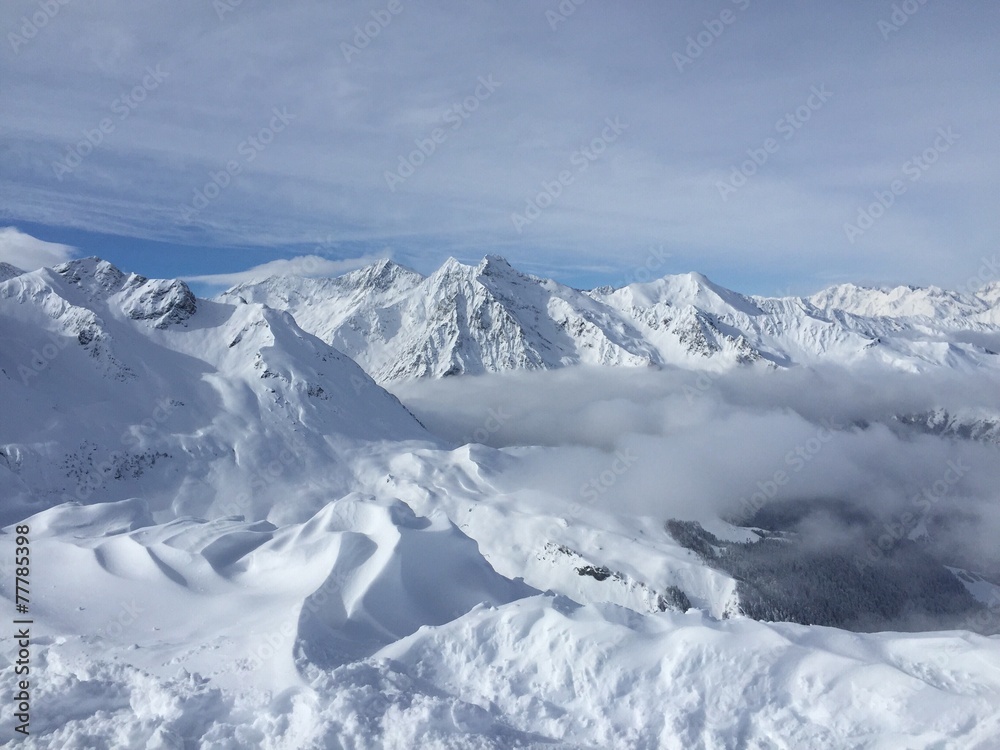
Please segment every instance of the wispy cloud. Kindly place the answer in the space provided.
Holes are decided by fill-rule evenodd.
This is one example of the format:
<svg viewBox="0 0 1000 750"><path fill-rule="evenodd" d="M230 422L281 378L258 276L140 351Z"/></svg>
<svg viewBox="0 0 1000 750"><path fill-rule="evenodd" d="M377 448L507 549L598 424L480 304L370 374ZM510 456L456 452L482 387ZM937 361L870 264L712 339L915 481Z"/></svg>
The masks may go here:
<svg viewBox="0 0 1000 750"><path fill-rule="evenodd" d="M240 272L192 276L186 277L187 280L212 286L227 287L275 276L324 277L336 276L374 263L388 256L372 254L350 259L334 260L314 255L308 255L271 261Z"/></svg>
<svg viewBox="0 0 1000 750"><path fill-rule="evenodd" d="M30 271L38 268L56 265L71 259L76 253L76 248L62 244L43 241L23 232L12 226L0 228L0 262L5 262L26 271Z"/></svg>
<svg viewBox="0 0 1000 750"><path fill-rule="evenodd" d="M681 73L670 55L705 35L719 13L691 0L675 3L584 4L554 30L550 21L558 2L406 5L372 38L357 41L374 22L371 3L227 4L223 16L206 0L180 0L168 8L110 0L104 4L70 4L24 48L0 48L6 96L19 107L1 109L0 189L8 222L30 221L202 246L301 246L326 233L377 246L396 238L396 251L435 268L448 254L469 257L500 251L514 262L591 267L614 257L624 271L645 261L649 247L664 245L682 270L733 268L781 269L782 282L814 286L819 273L946 286L965 278L994 247L1000 224L991 204L1000 155L990 95L1000 54L989 32L1000 19L996 4L927 5L887 41L877 25L891 10L891 2L774 9L758 3L728 3L746 10ZM899 174L900 166L923 152L938 127L962 132L962 142L854 246L844 239L843 225ZM720 203L717 184L795 114L814 84L837 92L737 194ZM628 133L581 174L522 235L509 219L553 184L610 117L630 123ZM276 106L296 115L293 125L272 140L265 129ZM24 9L12 2L0 7L0 29L20 29ZM227 186L187 223L183 208L221 183ZM141 83L158 64L170 77L147 96ZM400 168L401 155L414 173L389 191L384 175ZM60 181L52 167L86 151L86 158ZM476 97L477 86L491 75L502 84L487 100ZM346 61L343 44L365 47Z"/></svg>

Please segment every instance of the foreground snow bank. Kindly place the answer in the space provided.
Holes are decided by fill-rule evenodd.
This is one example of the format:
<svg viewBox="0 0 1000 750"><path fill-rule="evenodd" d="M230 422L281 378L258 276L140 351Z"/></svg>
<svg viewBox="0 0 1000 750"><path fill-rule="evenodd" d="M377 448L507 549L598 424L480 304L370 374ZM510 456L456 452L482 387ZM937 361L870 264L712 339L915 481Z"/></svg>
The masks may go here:
<svg viewBox="0 0 1000 750"><path fill-rule="evenodd" d="M1000 731L1000 639L957 633L857 635L833 629L762 623L747 619L716 621L699 613L644 615L609 605L578 605L563 597L538 595L497 607L481 605L447 625L425 627L365 659L328 670L315 667L297 648L302 685L272 691L264 687L221 687L226 675L200 676L186 670L219 665L194 654L166 665L174 674L158 677L129 663L142 658L135 647L118 652L111 661L91 661L74 648L75 638L47 639L40 649L33 738L24 747L95 748L508 748L512 747L663 748L995 748ZM13 685L13 667L7 660L0 683ZM244 612L248 626L256 615Z"/></svg>
<svg viewBox="0 0 1000 750"><path fill-rule="evenodd" d="M328 505L304 523L282 526L231 517L209 521L185 517L155 525L143 501L59 506L29 518L38 590L33 592L32 735L25 748L496 748L521 747L648 748L995 748L1000 727L1000 639L962 632L857 634L831 628L714 618L702 610L647 612L607 603L580 604L565 596L536 591L495 571L478 545L439 510L420 515L398 501L353 494ZM16 640L0 644L0 700L13 702ZM10 723L0 728L0 743L14 739Z"/></svg>
<svg viewBox="0 0 1000 750"><path fill-rule="evenodd" d="M762 623L745 618L717 622L699 612L644 615L609 605L582 606L562 597L532 597L495 609L483 607L444 627L423 630L379 652L414 675L475 704L497 707L518 728L590 747L666 748L681 750L697 747L808 748L995 748L1000 729L1000 637L986 638L966 633L854 634L831 628Z"/></svg>
<svg viewBox="0 0 1000 750"><path fill-rule="evenodd" d="M370 748L427 749L532 747L530 737L509 727L488 711L438 691L382 664L360 663L345 666L319 680L315 687L274 693L264 691L226 692L204 677L180 670L174 678L160 679L123 662L80 663L69 665L58 656L59 644L52 644L40 653L41 677L36 687L32 736L16 743L23 748L58 748L62 750L117 750L121 749L176 750L187 748L285 750L327 749L362 750ZM13 684L13 668L0 672L5 685ZM13 740L6 726L0 736L5 743Z"/></svg>

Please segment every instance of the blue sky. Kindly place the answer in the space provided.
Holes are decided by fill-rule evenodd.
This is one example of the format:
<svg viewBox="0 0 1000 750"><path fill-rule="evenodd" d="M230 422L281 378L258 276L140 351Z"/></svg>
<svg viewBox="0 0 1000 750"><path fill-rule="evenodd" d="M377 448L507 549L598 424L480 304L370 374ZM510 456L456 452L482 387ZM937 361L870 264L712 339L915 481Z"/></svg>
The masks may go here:
<svg viewBox="0 0 1000 750"><path fill-rule="evenodd" d="M760 0L602 3L597 0L481 2L391 0L368 2L182 0L168 4L11 0L0 11L0 224L69 248L67 254L97 254L147 276L209 277L312 254L330 262L310 267L332 273L387 255L427 273L449 256L471 261L498 252L521 269L579 286L627 283L652 268L657 275L695 270L742 291L765 294L809 292L838 281L959 285L997 253L998 97L1000 6L993 2L764 3Z"/></svg>

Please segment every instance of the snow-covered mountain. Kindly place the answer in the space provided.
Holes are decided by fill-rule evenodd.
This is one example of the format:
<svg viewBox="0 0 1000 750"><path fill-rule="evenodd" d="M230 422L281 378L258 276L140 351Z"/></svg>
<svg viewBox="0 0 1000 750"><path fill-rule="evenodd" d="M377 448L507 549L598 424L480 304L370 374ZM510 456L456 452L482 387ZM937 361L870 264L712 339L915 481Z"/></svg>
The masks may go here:
<svg viewBox="0 0 1000 750"><path fill-rule="evenodd" d="M848 365L872 363L915 372L940 366L952 368L1000 367L1000 327L994 290L986 286L979 295L906 287L883 291L842 284L807 298L765 298L745 296L724 288L695 272L617 288L604 287L585 292L517 271L501 257L488 256L475 267L451 259L427 278L387 260L336 279L271 278L239 285L222 294L218 300L255 302L291 312L301 326L355 359L378 382L515 370L551 369L576 364L636 367L670 365L696 369L720 370L754 363L775 367L826 362Z"/></svg>
<svg viewBox="0 0 1000 750"><path fill-rule="evenodd" d="M934 287L901 286L892 288L872 288L849 284L840 284L824 290L810 297L810 301L817 307L824 310L839 310L863 317L880 318L918 318L930 320L949 320L973 317L989 309L991 303L977 295L969 295Z"/></svg>
<svg viewBox="0 0 1000 750"><path fill-rule="evenodd" d="M229 511L245 513L269 507L292 486L295 472L312 470L327 477L340 471L347 490L351 471L339 454L359 442L430 438L416 419L392 396L380 388L352 360L301 329L289 314L257 304L225 304L196 299L183 281L152 280L122 272L105 261L89 258L16 276L0 284L0 388L3 392L0 485L4 491L3 518L66 501L118 501L141 493L154 510L206 514L221 495L242 500ZM318 490L296 487L282 506ZM320 507L326 498L303 499L310 511Z"/></svg>
<svg viewBox="0 0 1000 750"><path fill-rule="evenodd" d="M956 413L952 413L942 408L938 408L924 413L899 415L898 420L903 424L931 434L972 440L992 442L1000 445L1000 414L997 410L973 409L966 409Z"/></svg>
<svg viewBox="0 0 1000 750"><path fill-rule="evenodd" d="M978 291L976 296L981 299L994 308L1000 303L1000 281L994 281L984 286Z"/></svg>
<svg viewBox="0 0 1000 750"><path fill-rule="evenodd" d="M12 270L0 286L0 549L13 553L17 536L30 536L31 737L21 737L9 719L0 726L0 742L40 748L479 748L991 747L1000 730L999 638L992 608L1000 589L976 568L947 568L918 550L907 553L924 568L899 567L890 553L842 579L837 573L853 562L823 557L816 574L796 558L795 532L736 527L715 517L704 527L629 512L619 497L628 486L618 453L577 459L576 449L524 445L508 450L440 441L340 348L385 380L497 369L547 369L579 362L621 366L761 362L783 367L820 348L843 357L867 335L851 328L900 320L824 311L806 300L761 300L734 294L692 274L617 290L583 292L519 273L495 257L474 268L451 262L427 279L389 262L330 280L272 279L211 300L197 299L182 281L146 279L92 257L28 273ZM960 630L916 633L847 632L830 627L753 620L740 596L760 569L769 585L750 589L760 610L775 604L770 550L781 544L805 583L818 582L862 610L872 580L886 590L888 568L908 577L925 610L952 601ZM899 422L925 431L923 450L984 415L970 410ZM608 493L595 502L537 477L539 465L566 472L572 489L593 472ZM21 646L11 637L0 641L0 689L14 706ZM12 553L0 559L0 599L11 614L17 597ZM983 441L966 447L987 484L992 447ZM989 361L970 344L959 345L954 365ZM932 365L897 343L893 355L917 368ZM805 322L797 336L785 336L777 320ZM656 476L666 497L686 491Z"/></svg>
<svg viewBox="0 0 1000 750"><path fill-rule="evenodd" d="M279 278L238 286L219 297L222 302L243 299L290 311L301 325L351 356L380 382L421 377L527 369L548 369L574 363L642 365L656 362L657 354L627 322L585 294L556 283L520 274L501 258L489 256L475 268L450 260L426 279L388 260L333 280Z"/></svg>

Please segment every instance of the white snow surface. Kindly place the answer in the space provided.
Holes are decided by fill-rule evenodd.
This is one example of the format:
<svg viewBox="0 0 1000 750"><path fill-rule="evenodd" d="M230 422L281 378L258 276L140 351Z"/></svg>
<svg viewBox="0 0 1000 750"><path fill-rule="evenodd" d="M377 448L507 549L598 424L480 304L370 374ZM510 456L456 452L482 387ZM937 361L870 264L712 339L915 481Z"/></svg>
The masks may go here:
<svg viewBox="0 0 1000 750"><path fill-rule="evenodd" d="M386 441L433 439L397 400L375 384L352 360L300 329L290 315L258 304L223 304L195 299L182 281L153 281L120 272L104 260L87 259L14 277L0 285L0 378L5 395L3 435L0 439L0 484L6 496L0 520L67 501L121 500L141 494L155 514L219 514L312 513L331 499L330 490L345 495L353 487L351 455ZM291 494L299 499L297 512L282 500Z"/></svg>
<svg viewBox="0 0 1000 750"><path fill-rule="evenodd" d="M286 748L445 747L726 748L749 747L992 748L999 731L1000 641L963 632L855 634L821 627L761 623L739 617L721 621L702 611L643 613L580 595L539 594L498 574L473 543L440 513L420 517L401 504L351 496L330 504L305 523L278 527L257 521L183 519L151 526L148 509L139 501L55 508L31 518L35 579L34 736L23 746L73 748L179 747ZM14 682L11 652L3 672L5 689Z"/></svg>
<svg viewBox="0 0 1000 750"><path fill-rule="evenodd" d="M453 262L426 280L388 263L334 281L280 282L296 320L248 290L216 301L197 300L181 281L150 281L90 258L0 282L0 552L0 605L13 613L13 549L17 523L31 527L32 736L15 736L9 708L0 727L0 743L29 748L983 748L996 748L1000 730L1000 639L963 632L861 634L744 618L734 610L734 582L674 543L656 519L620 516L585 507L567 520L568 501L543 489L511 492L497 477L515 472L522 456L539 451L446 445L346 356L306 330L339 344L381 335L382 346L354 357L383 378L465 368L493 344L488 361L523 368L594 360L631 364L663 356L667 343L652 344L614 310L686 306L688 322L723 313L756 321L765 307L798 309L802 302L752 300L715 287L701 277L675 278L614 292L586 294L521 275L492 258L475 271ZM402 344L419 304L452 310L436 334ZM306 300L318 289L362 328L318 328L322 317ZM14 703L16 640L0 641L0 692L5 707ZM496 335L470 339L460 328L449 290L459 290L461 309ZM685 613L660 607L658 595L672 585L684 590L694 607ZM606 566L617 574L604 582L578 572L583 565ZM414 345L428 353L416 371L408 369ZM738 359L743 346L731 341L721 350Z"/></svg>

